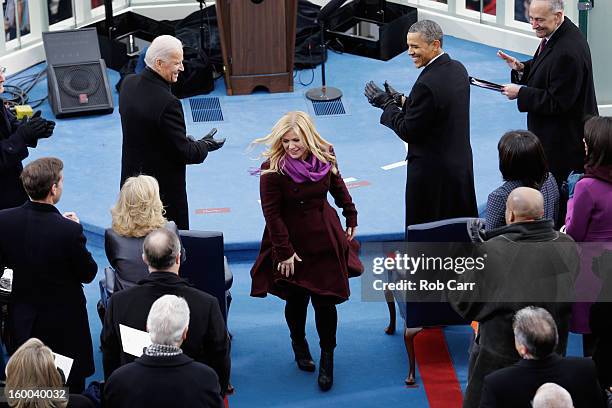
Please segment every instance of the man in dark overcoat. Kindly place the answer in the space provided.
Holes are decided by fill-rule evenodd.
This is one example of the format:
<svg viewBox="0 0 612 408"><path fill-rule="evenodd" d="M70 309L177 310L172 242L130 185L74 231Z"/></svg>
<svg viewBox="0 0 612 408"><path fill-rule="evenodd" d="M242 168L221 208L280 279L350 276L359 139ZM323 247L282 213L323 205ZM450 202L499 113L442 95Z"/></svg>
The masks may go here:
<svg viewBox="0 0 612 408"><path fill-rule="evenodd" d="M394 131L404 142L408 143L405 226L448 218L477 216L477 210L474 186L472 156L469 134L469 116L470 94L468 75L462 64L450 58L442 49L443 33L438 24L428 20L423 20L411 25L408 35L408 52L417 68L424 68L407 98L388 87L386 92L370 82L366 87L366 95L373 106L384 109L380 122Z"/></svg>
<svg viewBox="0 0 612 408"><path fill-rule="evenodd" d="M97 266L86 246L86 239L76 214L72 212L61 214L55 206L60 199L63 189L63 164L58 158L42 158L27 164L20 177L30 200L21 206L0 211L0 264L13 269L11 301L9 308L9 336L12 341L7 345L10 353L31 337L39 338L56 353L75 359L67 382L71 392L79 393L84 389L85 378L94 373L92 342L82 284L92 282L97 272Z"/></svg>
<svg viewBox="0 0 612 408"><path fill-rule="evenodd" d="M529 305L539 306L547 310L554 318L558 331L558 341L556 352L561 355L565 355L567 344L573 287L580 265L577 249L571 237L554 230L552 221L542 219L544 212L543 195L537 190L525 187L519 187L511 192L506 203L506 226L492 230L487 235L488 240L478 249L478 253L485 261L483 270L472 269L456 276L459 283L474 283L474 287L468 290L447 290L447 297L452 307L465 319L479 322L477 334L471 347L468 371L468 382L462 408L479 408L484 377L494 371L514 364L520 357L515 348L512 321L515 312Z"/></svg>
<svg viewBox="0 0 612 408"><path fill-rule="evenodd" d="M0 210L19 206L29 199L20 180L20 175L23 169L22 162L29 154L28 147L32 148L37 146L38 139L51 137L56 122L44 120L38 110L30 120L19 121L4 105L4 101L0 98ZM5 68L0 68L0 93L4 92Z"/></svg>
<svg viewBox="0 0 612 408"><path fill-rule="evenodd" d="M187 301L190 311L190 318L187 337L181 347L186 355L211 367L218 375L221 389L224 394L228 387L230 371L229 338L217 299L209 294L191 286L188 282L177 276L180 265L180 241L176 234L164 228L149 233L143 244L143 259L149 268L149 275L136 286L116 292L111 296L104 321L101 339L105 379L109 377L117 368L134 360L133 356L122 351L120 324L145 332L148 313L153 303L160 297L167 294L179 296Z"/></svg>
<svg viewBox="0 0 612 408"><path fill-rule="evenodd" d="M533 0L529 9L531 24L538 38L542 40L538 49L532 59L522 62L498 50L499 57L504 59L512 70L511 77L513 84L504 85L504 94L511 100L516 99L519 112L527 112L527 126L541 141L547 157L549 168L560 186L572 170L582 173L584 164L584 146L582 141L584 133L584 123L589 116L598 114L590 50L586 39L570 19L564 16L563 0Z"/></svg>
<svg viewBox="0 0 612 408"><path fill-rule="evenodd" d="M520 360L512 366L495 371L485 377L480 408L529 408L538 388L545 383L555 383L569 392L575 408L604 408L603 391L597 379L597 371L591 358L562 357L554 352L558 339L556 323L550 313L544 309L530 306L520 310L514 315L513 323L514 341Z"/></svg>
<svg viewBox="0 0 612 408"><path fill-rule="evenodd" d="M146 67L140 74L127 76L122 83L119 104L123 132L121 186L128 177L144 174L155 177L159 184L161 199L166 211L165 217L176 223L179 229L189 230L189 215L186 188L186 165L202 163L209 152L219 149L225 140L213 140L214 130L198 141L187 135L181 101L172 94L170 87L172 83L176 82L179 74L183 69L183 52L181 42L172 36L165 35L156 38L147 50L145 59Z"/></svg>

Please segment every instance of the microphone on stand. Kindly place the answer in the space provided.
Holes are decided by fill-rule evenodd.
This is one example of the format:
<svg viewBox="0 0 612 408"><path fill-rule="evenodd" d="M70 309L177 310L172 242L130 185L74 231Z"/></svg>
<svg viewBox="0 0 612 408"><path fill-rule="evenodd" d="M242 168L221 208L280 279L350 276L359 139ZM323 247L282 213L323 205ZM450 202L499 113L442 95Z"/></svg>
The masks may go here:
<svg viewBox="0 0 612 408"><path fill-rule="evenodd" d="M325 66L325 62L327 55L327 48L325 40L325 24L327 19L348 0L332 0L321 8L315 21L320 27L320 36L321 42L320 46L323 50L323 56L321 74L322 72L322 86L308 90L306 93L307 98L313 101L327 101L339 99L342 95L342 91L338 88L326 86Z"/></svg>

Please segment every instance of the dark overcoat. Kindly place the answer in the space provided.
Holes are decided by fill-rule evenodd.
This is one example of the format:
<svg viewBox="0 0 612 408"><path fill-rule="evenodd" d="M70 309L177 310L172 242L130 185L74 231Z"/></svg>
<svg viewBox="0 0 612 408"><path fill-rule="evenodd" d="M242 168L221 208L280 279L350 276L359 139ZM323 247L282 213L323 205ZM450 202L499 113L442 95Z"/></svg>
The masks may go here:
<svg viewBox="0 0 612 408"><path fill-rule="evenodd" d="M530 359L522 359L512 366L498 370L485 377L480 408L532 408L531 402L538 388L545 383L554 383L566 389L570 393L574 408L605 408L602 389L600 388L594 363L591 359L583 358L563 358L553 352L550 356L538 360Z"/></svg>
<svg viewBox="0 0 612 408"><path fill-rule="evenodd" d="M204 364L195 361L184 353L176 356L150 356L144 355L133 362L123 366L116 370L107 381L104 390L103 406L117 408L164 408L168 407L201 408L220 408L224 407L220 394L218 378L214 370Z"/></svg>
<svg viewBox="0 0 612 408"><path fill-rule="evenodd" d="M219 377L221 389L226 391L229 380L230 369L229 338L217 299L210 295L193 287L186 281L171 272L152 272L136 286L122 290L112 295L106 313L101 338L105 379L109 377L113 371L122 365L132 362L135 357L122 351L119 325L122 324L146 332L146 321L152 304L163 295L169 294L182 297L187 301L190 311L190 319L187 337L181 347L188 356L213 368Z"/></svg>
<svg viewBox="0 0 612 408"><path fill-rule="evenodd" d="M542 142L550 169L559 184L566 179L572 169L583 173L584 157L584 148L582 140L584 133L584 123L588 115L597 115L598 111L596 99L590 50L587 41L571 20L566 17L564 21L550 38L540 55L522 63L525 65L521 78L518 72L512 71L512 81L525 86L521 87L517 100L519 112L527 112L527 126Z"/></svg>
<svg viewBox="0 0 612 408"><path fill-rule="evenodd" d="M206 144L187 137L183 111L181 103L171 92L169 83L148 67L139 74L126 76L122 84L119 101L123 135L122 154L121 186L128 177L146 174L155 177L159 183L161 199L166 211L166 218L176 223L179 229L189 230L189 215L186 188L186 165L202 163L208 154Z"/></svg>
<svg viewBox="0 0 612 408"><path fill-rule="evenodd" d="M380 119L381 123L394 131L404 142L408 143L406 192L405 203L405 226L409 225L456 217L466 217L477 216L477 209L474 186L469 117L470 93L468 76L464 67L460 62L453 60L447 54L443 54L423 69L401 109L393 104L387 106Z"/></svg>
<svg viewBox="0 0 612 408"><path fill-rule="evenodd" d="M13 269L12 303L9 309L10 334L14 341L11 352L31 337L37 337L55 352L75 359L68 381L74 376L84 378L94 373L94 365L91 336L82 284L91 282L96 275L97 265L86 247L86 239L81 225L63 217L53 205L28 201L20 207L0 211L0 262Z"/></svg>
<svg viewBox="0 0 612 408"><path fill-rule="evenodd" d="M512 323L515 312L527 306L538 306L546 309L555 320L558 331L557 354L565 355L567 344L572 297L574 282L579 270L579 259L574 241L567 235L553 230L553 222L549 220L516 223L490 231L487 240L480 249L485 259L485 269L481 271L474 269L459 275L457 280L461 282L476 282L475 290L448 291L447 296L452 307L465 319L479 321L478 333L471 348L468 371L468 382L462 408L479 408L484 377L494 371L514 364L520 357L515 349Z"/></svg>
<svg viewBox="0 0 612 408"><path fill-rule="evenodd" d="M20 175L23 169L22 162L29 154L26 143L23 139L16 131L20 123L6 108L0 98L0 205L0 209L16 207L22 205L28 198L20 179Z"/></svg>
<svg viewBox="0 0 612 408"><path fill-rule="evenodd" d="M251 271L252 282L251 296L264 297L269 293L285 299L287 295L286 289L297 286L317 295L329 296L335 303L341 303L349 298L349 276L359 276L364 269L357 255L358 245L356 240L348 241L336 212L327 201L327 193L331 193L337 207L341 208L348 227L357 227L357 211L340 173L334 175L331 170L324 178L316 182L295 183L289 176L274 172L262 174L260 178L260 192L262 208L266 224L264 231L259 255ZM278 263L291 257L295 252L303 261L294 263L295 271L294 275L288 278L283 277L277 269ZM262 170L269 169L269 162L262 164Z"/></svg>

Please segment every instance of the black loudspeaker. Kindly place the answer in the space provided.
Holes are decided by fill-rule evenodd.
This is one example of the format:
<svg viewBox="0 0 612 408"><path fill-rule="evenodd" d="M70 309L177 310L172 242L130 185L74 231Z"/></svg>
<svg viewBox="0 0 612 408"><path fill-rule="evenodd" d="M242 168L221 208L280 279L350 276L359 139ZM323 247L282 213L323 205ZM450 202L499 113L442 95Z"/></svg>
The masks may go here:
<svg viewBox="0 0 612 408"><path fill-rule="evenodd" d="M348 53L386 61L407 50L406 35L410 26L417 21L417 9L412 7L394 3L388 3L384 0L353 0L330 15L327 35L330 40L330 47L335 48L339 43L343 51Z"/></svg>
<svg viewBox="0 0 612 408"><path fill-rule="evenodd" d="M100 56L97 34L94 28L59 31L42 33L47 62L47 75L49 99L54 114L57 118L92 114L104 114L113 112L113 101L104 61Z"/></svg>

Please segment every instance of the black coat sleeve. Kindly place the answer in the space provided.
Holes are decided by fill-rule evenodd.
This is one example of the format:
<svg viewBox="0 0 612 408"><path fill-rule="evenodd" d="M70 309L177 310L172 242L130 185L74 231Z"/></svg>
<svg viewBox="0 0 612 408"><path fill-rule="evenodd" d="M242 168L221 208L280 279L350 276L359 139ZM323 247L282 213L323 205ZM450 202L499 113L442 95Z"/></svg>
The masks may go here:
<svg viewBox="0 0 612 408"><path fill-rule="evenodd" d="M227 389L229 382L231 365L230 358L230 346L228 333L225 324L218 302L214 299L209 309L208 326L206 333L206 343L204 347L206 354L204 363L210 366L218 375L222 393L224 394Z"/></svg>
<svg viewBox="0 0 612 408"><path fill-rule="evenodd" d="M121 347L119 335L114 324L114 297L111 295L105 315L101 336L101 346L103 354L103 361L104 377L106 381L115 370L120 366L120 361Z"/></svg>
<svg viewBox="0 0 612 408"><path fill-rule="evenodd" d="M184 116L182 106L178 99L173 99L165 108L161 116L161 126L171 144L175 147L179 157L181 157L185 164L195 164L202 163L207 156L208 150L205 143L193 140L187 137L186 132Z"/></svg>
<svg viewBox="0 0 612 408"><path fill-rule="evenodd" d="M18 164L27 157L29 153L25 142L21 136L14 131L7 139L0 139L0 171L10 168Z"/></svg>
<svg viewBox="0 0 612 408"><path fill-rule="evenodd" d="M90 283L95 277L97 273L97 265L91 254L86 247L86 239L84 235L82 226L78 224L79 231L75 238L75 243L71 246L73 253L71 258L73 271L77 273L78 280L82 283Z"/></svg>
<svg viewBox="0 0 612 408"><path fill-rule="evenodd" d="M425 135L429 134L435 119L435 105L434 96L431 90L423 83L417 82L414 86L401 111L397 106L392 104L388 105L381 116L380 123L392 129L405 143L420 143Z"/></svg>

